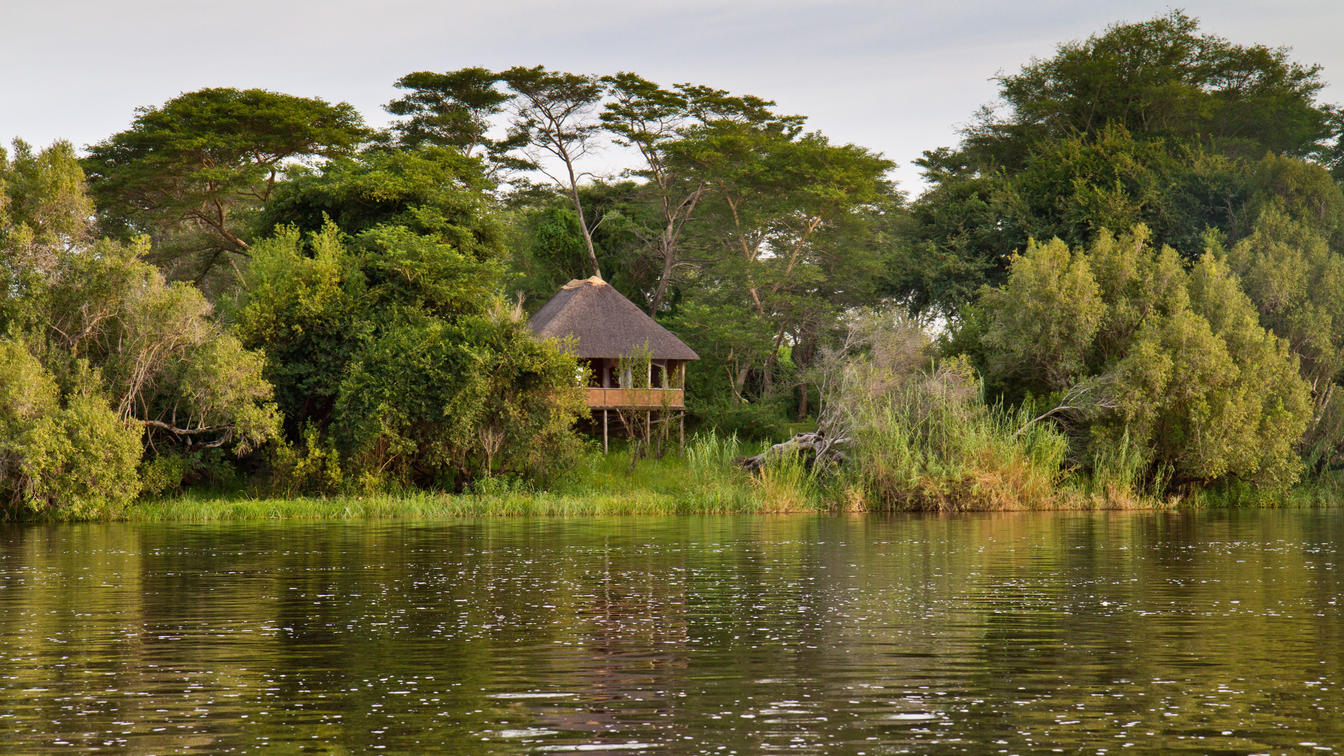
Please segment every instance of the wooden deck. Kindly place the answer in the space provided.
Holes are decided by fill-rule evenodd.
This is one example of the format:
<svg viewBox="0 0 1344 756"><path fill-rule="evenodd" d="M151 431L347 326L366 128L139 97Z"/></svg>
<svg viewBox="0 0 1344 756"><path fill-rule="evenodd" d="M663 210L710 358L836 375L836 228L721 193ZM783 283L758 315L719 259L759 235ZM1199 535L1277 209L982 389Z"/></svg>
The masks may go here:
<svg viewBox="0 0 1344 756"><path fill-rule="evenodd" d="M634 389L612 388L587 388L587 405L593 409L684 409L684 389Z"/></svg>

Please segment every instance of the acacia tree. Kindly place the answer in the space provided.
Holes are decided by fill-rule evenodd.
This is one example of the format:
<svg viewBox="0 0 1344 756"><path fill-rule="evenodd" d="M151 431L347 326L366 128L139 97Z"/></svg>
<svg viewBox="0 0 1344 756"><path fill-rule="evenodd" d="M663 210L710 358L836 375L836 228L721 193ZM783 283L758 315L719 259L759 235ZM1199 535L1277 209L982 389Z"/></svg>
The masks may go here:
<svg viewBox="0 0 1344 756"><path fill-rule="evenodd" d="M500 79L498 74L482 67L470 67L441 73L424 71L410 73L398 79L393 86L408 93L385 106L388 112L403 119L392 127L402 146L414 148L425 145L453 148L466 156L488 157L499 144L486 135L491 126L490 119L502 111L510 96L496 89Z"/></svg>
<svg viewBox="0 0 1344 756"><path fill-rule="evenodd" d="M544 175L567 195L577 216L592 272L601 278L601 272L593 242L594 223L586 215L578 184L584 173L577 165L594 147L601 127L595 116L603 94L601 82L592 76L550 71L541 66L509 68L500 77L515 94L512 104L513 114L509 135L519 145L518 150L526 157L528 167ZM557 172L546 165L552 160L559 161L560 167Z"/></svg>
<svg viewBox="0 0 1344 756"><path fill-rule="evenodd" d="M83 163L98 210L101 232L122 239L145 233L154 241L154 259L173 280L186 280L212 290L228 279L238 259L247 257L252 237L251 214L266 203L287 168L299 160L346 155L368 134L354 107L256 89L210 88L177 96L158 107L140 108L130 128L92 146Z"/></svg>
<svg viewBox="0 0 1344 756"><path fill-rule="evenodd" d="M703 178L682 176L672 171L667 162L666 145L679 137L688 119L688 98L681 92L667 90L633 73L623 72L603 79L613 97L600 116L604 125L615 137L617 143L637 149L645 166L637 172L647 180L648 188L659 208L661 225L655 238L657 254L661 261L661 271L649 303L650 316L658 313L679 262L678 253L682 234L704 192L705 184Z"/></svg>
<svg viewBox="0 0 1344 756"><path fill-rule="evenodd" d="M755 347L763 362L741 365L733 378L734 391L740 395L751 368L760 370L765 393L771 389L775 371L791 334L796 342L809 322L821 322L812 311L817 300L843 306L848 296L862 297L862 278L873 278L876 250L854 243L854 225L867 225L874 209L891 193L884 176L892 163L855 145L832 145L822 134L799 134L796 122L778 121L755 124L721 120L688 131L684 139L669 147L684 169L702 176L712 201L702 212L697 235L702 245L697 283L702 290L716 289L737 299L757 323L770 323L770 342Z"/></svg>
<svg viewBox="0 0 1344 756"><path fill-rule="evenodd" d="M680 141L689 137L696 128L715 123L788 125L802 122L800 117L776 115L773 110L775 103L752 96L737 96L701 85L679 84L669 90L628 71L602 78L610 98L601 115L602 122L618 144L636 149L643 165L631 173L647 180L640 192L657 206L660 225L651 237L661 269L649 301L649 314L657 314L679 268L686 265L681 252L682 237L708 187L707 177L697 172L681 170L675 159Z"/></svg>

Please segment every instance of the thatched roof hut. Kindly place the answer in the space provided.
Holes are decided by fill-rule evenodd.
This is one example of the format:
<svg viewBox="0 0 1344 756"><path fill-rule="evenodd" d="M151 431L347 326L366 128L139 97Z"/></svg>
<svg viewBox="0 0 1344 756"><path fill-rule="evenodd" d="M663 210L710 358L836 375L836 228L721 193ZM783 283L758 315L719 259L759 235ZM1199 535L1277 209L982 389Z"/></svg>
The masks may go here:
<svg viewBox="0 0 1344 756"><path fill-rule="evenodd" d="M570 281L529 320L529 327L539 338L574 339L573 351L590 366L589 406L595 409L658 408L684 409L684 363L700 359L694 351L603 280L595 277ZM651 353L650 375L646 377L621 374L618 362L646 344Z"/></svg>
<svg viewBox="0 0 1344 756"><path fill-rule="evenodd" d="M582 358L617 358L629 355L634 349L647 343L655 360L698 361L698 355L682 341L655 321L613 287L598 277L571 280L530 319L529 326L538 337L563 339L568 336L576 337L575 354Z"/></svg>

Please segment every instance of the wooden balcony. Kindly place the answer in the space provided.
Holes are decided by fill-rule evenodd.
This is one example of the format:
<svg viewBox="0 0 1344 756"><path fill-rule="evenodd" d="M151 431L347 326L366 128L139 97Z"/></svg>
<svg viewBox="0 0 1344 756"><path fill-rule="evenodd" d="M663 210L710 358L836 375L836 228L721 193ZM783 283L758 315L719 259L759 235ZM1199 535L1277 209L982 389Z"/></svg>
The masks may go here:
<svg viewBox="0 0 1344 756"><path fill-rule="evenodd" d="M593 409L684 409L684 389L640 389L618 388L587 388L587 405Z"/></svg>

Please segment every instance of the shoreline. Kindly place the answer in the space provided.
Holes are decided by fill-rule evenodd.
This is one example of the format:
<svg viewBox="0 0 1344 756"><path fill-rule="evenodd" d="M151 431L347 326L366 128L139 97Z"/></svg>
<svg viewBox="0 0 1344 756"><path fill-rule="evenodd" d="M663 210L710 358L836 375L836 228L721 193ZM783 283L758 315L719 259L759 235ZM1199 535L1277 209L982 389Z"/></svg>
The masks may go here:
<svg viewBox="0 0 1344 756"><path fill-rule="evenodd" d="M485 496L467 494L347 495L326 497L264 498L183 496L136 503L115 517L101 522L183 522L414 520L485 519L520 517L557 518L704 515L891 514L968 514L1014 512L1186 512L1238 509L1326 509L1344 506L1344 500L1290 497L1273 504L1239 505L1218 505L1178 502L1155 502L1145 505L1104 501L1091 506L968 508L954 509L866 508L829 505L785 506L759 501L744 505L706 506L650 491L641 496L612 495L583 497L547 493Z"/></svg>

